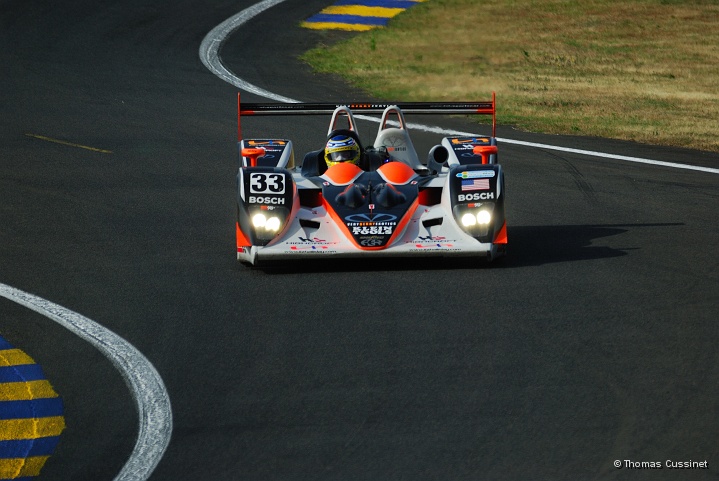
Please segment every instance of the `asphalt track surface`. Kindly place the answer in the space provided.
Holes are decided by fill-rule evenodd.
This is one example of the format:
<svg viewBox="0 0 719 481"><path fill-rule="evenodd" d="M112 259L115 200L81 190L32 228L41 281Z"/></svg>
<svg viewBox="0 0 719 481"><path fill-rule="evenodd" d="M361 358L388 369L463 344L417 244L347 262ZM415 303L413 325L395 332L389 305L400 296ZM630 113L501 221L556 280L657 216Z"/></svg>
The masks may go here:
<svg viewBox="0 0 719 481"><path fill-rule="evenodd" d="M0 1L0 281L85 315L129 341L156 366L173 400L173 439L151 480L526 480L719 479L719 334L718 175L506 144L499 151L507 178L510 255L503 263L489 266L434 262L342 263L259 270L237 265L234 254L236 89L209 73L198 57L198 46L208 31L253 2L23 1ZM34 358L65 402L66 429L40 480L111 480L130 457L137 434L136 406L121 375L96 348L36 312L0 298L0 334ZM366 100L335 78L312 74L295 56L320 41L331 42L342 35L299 29L296 24L327 5L321 1L290 0L251 21L225 44L221 56L231 70L258 87L305 101ZM717 168L719 155L588 138L531 135L500 126L499 137ZM293 136L298 153L322 145L326 120L264 117L244 124L246 136ZM709 470L630 469L622 461L708 461ZM416 119L465 131L481 130L460 119ZM417 132L412 141L425 152L437 139ZM371 136L377 125L361 124L363 135Z"/></svg>

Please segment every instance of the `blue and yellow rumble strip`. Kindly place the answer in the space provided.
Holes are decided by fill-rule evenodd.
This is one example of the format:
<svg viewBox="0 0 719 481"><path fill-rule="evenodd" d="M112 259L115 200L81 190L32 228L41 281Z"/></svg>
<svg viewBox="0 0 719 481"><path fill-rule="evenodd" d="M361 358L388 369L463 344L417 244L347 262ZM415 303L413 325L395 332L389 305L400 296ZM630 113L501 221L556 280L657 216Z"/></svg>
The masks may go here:
<svg viewBox="0 0 719 481"><path fill-rule="evenodd" d="M363 31L386 26L390 18L394 17L408 8L427 0L339 0L331 6L324 9L319 13L311 17L302 23L302 27L313 29L329 29L353 31Z"/></svg>
<svg viewBox="0 0 719 481"><path fill-rule="evenodd" d="M36 478L58 443L60 434L65 427L63 402L46 379L40 366L36 364L30 356L13 346L0 336L0 480L13 480L28 481Z"/></svg>

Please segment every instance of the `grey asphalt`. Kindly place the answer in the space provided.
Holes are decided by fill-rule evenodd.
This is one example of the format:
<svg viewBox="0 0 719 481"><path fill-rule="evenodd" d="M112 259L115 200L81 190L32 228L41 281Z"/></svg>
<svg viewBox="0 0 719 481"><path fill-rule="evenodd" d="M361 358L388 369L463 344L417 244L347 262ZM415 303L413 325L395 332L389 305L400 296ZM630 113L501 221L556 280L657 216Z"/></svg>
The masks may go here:
<svg viewBox="0 0 719 481"><path fill-rule="evenodd" d="M507 144L499 147L506 174L509 258L492 266L434 262L342 263L259 270L236 264L234 251L236 90L207 71L197 55L204 34L252 2L106 2L4 1L0 11L0 281L67 307L111 329L142 351L162 375L174 406L173 441L151 480L638 480L719 480L719 327L719 231L717 224L719 175L631 163ZM67 428L40 480L112 480L131 452L138 427L134 406L120 374L94 348L41 316L0 298L0 335L35 358L65 402ZM343 101L369 98L333 77L314 74L295 57L318 42L333 42L345 35L301 30L296 23L321 9L325 2L288 0L232 36L221 53L232 71L261 88L305 101ZM695 165L719 167L719 155L592 138L532 135L500 125L497 136ZM327 128L325 119L257 118L243 125L246 136L291 136L299 153L321 144ZM641 469L624 467L624 461L708 461L709 470ZM476 128L464 120L433 118L420 120L468 131ZM438 140L416 131L412 140L424 152ZM362 123L362 133L370 137L376 126ZM50 142L27 134L70 142L78 146Z"/></svg>

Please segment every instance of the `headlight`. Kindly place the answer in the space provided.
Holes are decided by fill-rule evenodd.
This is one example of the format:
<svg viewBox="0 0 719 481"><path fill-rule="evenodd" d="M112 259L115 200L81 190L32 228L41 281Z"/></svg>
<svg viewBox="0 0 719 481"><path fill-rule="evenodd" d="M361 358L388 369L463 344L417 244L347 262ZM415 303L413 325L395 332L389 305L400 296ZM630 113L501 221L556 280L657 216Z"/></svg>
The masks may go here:
<svg viewBox="0 0 719 481"><path fill-rule="evenodd" d="M268 217L262 213L258 213L253 216L252 221L254 228L259 232L263 230L269 231L275 233L279 231L282 223L279 217L273 216Z"/></svg>
<svg viewBox="0 0 719 481"><path fill-rule="evenodd" d="M471 213L466 213L461 217L461 222L464 227L469 227L474 226L477 222L477 217Z"/></svg>
<svg viewBox="0 0 719 481"><path fill-rule="evenodd" d="M274 238L282 229L289 214L289 210L281 207L271 207L261 206L262 211L254 210L254 213L250 212L250 220L252 229L257 239L263 241L268 241Z"/></svg>
<svg viewBox="0 0 719 481"><path fill-rule="evenodd" d="M477 222L481 225L486 225L490 223L491 219L491 213L487 210L481 209L476 215Z"/></svg>
<svg viewBox="0 0 719 481"><path fill-rule="evenodd" d="M257 229L261 228L266 226L267 220L266 216L261 213L257 213L259 214L254 215L252 219L253 226Z"/></svg>
<svg viewBox="0 0 719 481"><path fill-rule="evenodd" d="M471 236L478 238L486 236L488 233L493 221L493 213L495 204L490 202L482 203L459 204L454 206L453 211L455 218L462 229Z"/></svg>
<svg viewBox="0 0 719 481"><path fill-rule="evenodd" d="M265 224L265 229L272 232L277 232L279 231L281 226L281 222L279 218L274 216L267 219L267 220Z"/></svg>

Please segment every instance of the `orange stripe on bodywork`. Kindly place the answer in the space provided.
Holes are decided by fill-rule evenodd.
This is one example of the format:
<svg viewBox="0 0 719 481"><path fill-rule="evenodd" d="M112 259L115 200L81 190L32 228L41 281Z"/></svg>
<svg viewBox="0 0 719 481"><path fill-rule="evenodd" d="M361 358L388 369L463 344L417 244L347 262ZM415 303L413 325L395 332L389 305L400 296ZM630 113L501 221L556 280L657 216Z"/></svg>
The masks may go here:
<svg viewBox="0 0 719 481"><path fill-rule="evenodd" d="M350 183L358 177L363 171L357 165L345 162L343 163L335 164L326 171L322 177L326 178L336 185L345 185Z"/></svg>
<svg viewBox="0 0 719 481"><path fill-rule="evenodd" d="M413 169L406 164L396 161L389 162L381 166L378 171L385 180L393 184L407 184L416 174Z"/></svg>
<svg viewBox="0 0 719 481"><path fill-rule="evenodd" d="M390 239L387 243L385 247L391 245L396 239L404 230L406 226L409 222L417 208L419 204L418 198L415 199L410 207L409 207L401 221L397 225L395 230Z"/></svg>
<svg viewBox="0 0 719 481"><path fill-rule="evenodd" d="M249 240L242 231L239 225L239 223L236 223L236 235L238 252L243 247L247 247L251 246L251 242Z"/></svg>
<svg viewBox="0 0 719 481"><path fill-rule="evenodd" d="M508 243L507 234L507 230L506 219L502 227L495 237L493 244L506 244Z"/></svg>
<svg viewBox="0 0 719 481"><path fill-rule="evenodd" d="M326 211L328 212L335 223L343 232L346 238L350 240L356 247L362 249L362 247L357 244L349 229L344 222L344 221L335 211L329 202L322 195L322 203ZM343 165L344 164L339 164L336 166Z"/></svg>

